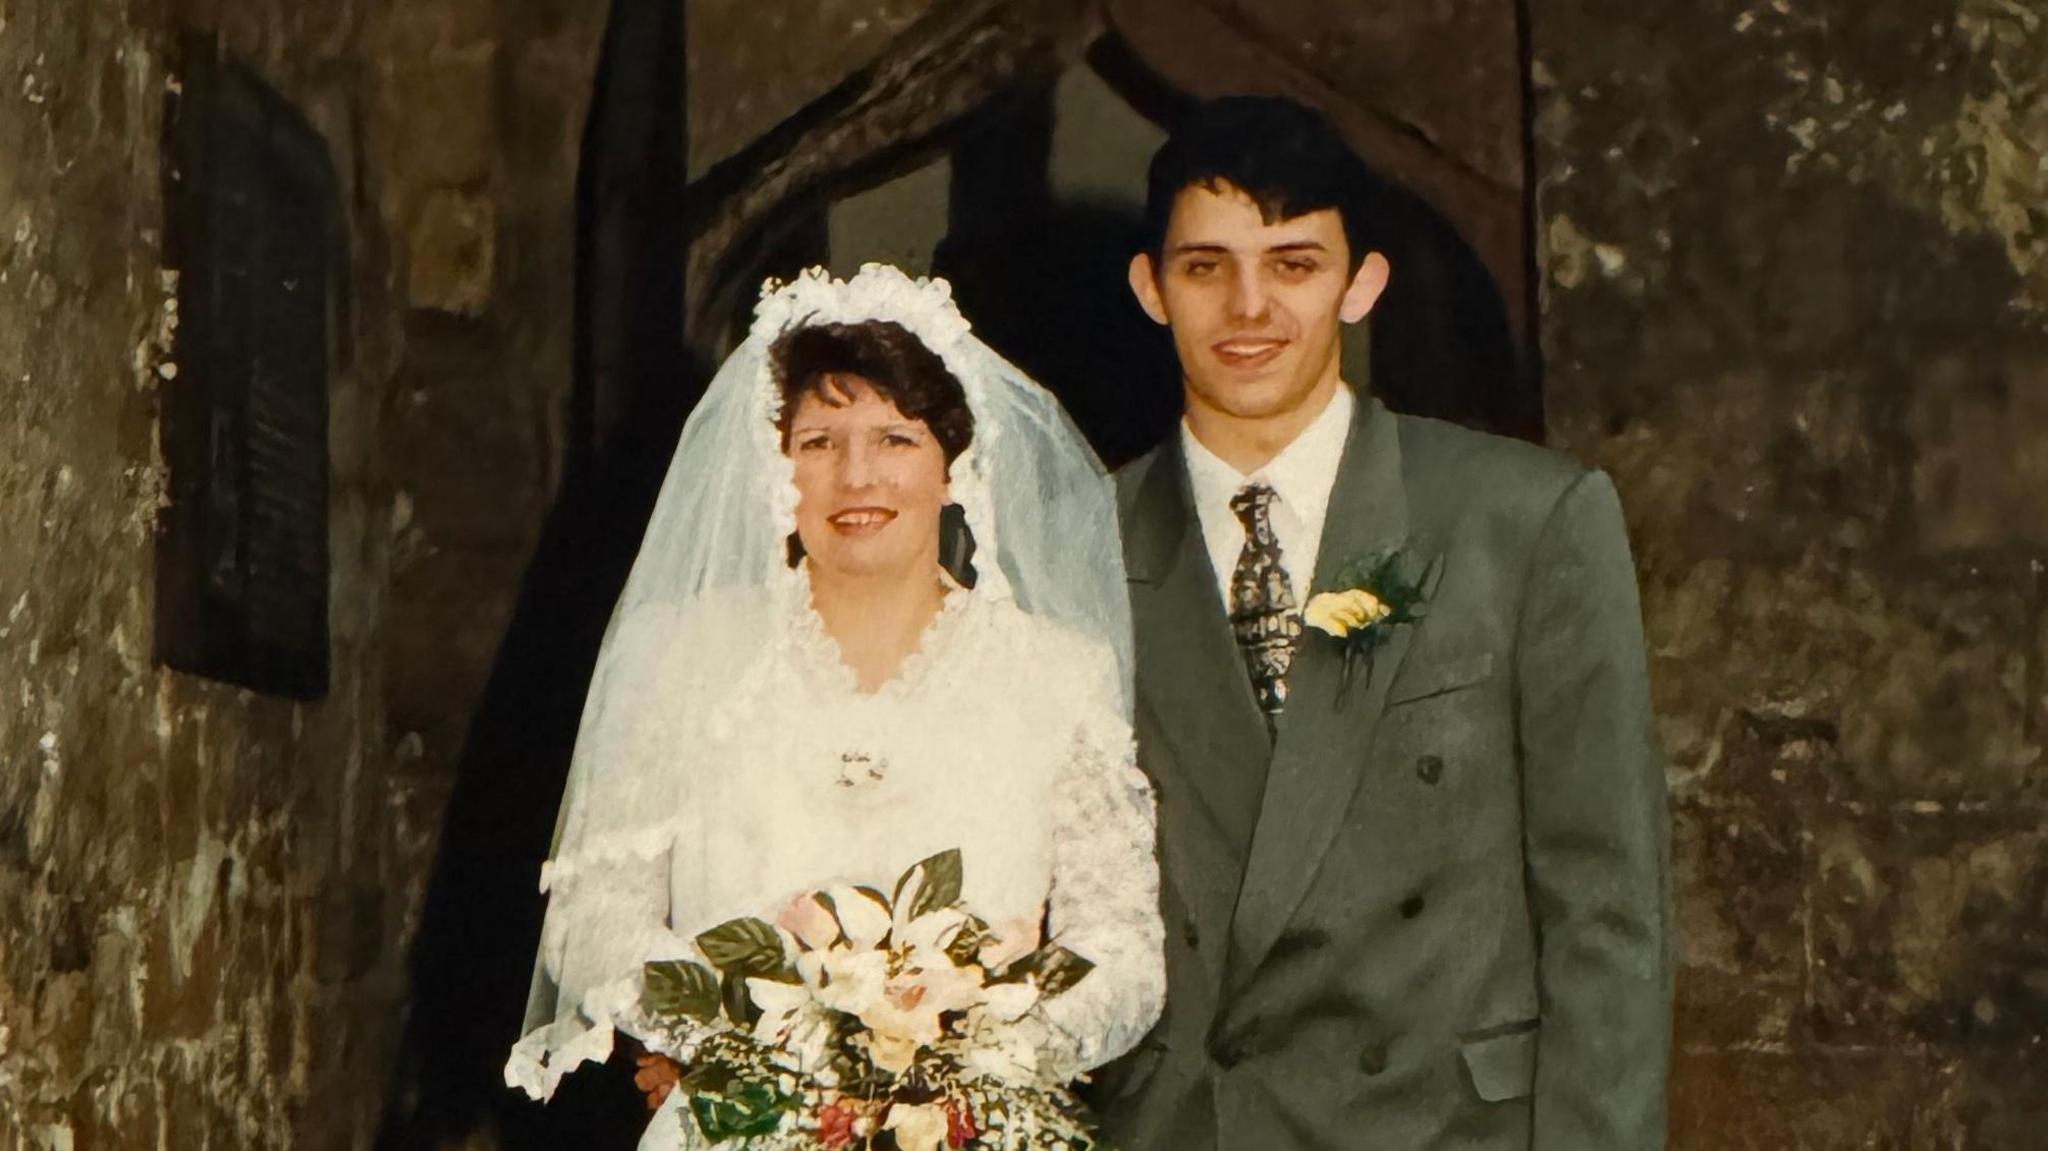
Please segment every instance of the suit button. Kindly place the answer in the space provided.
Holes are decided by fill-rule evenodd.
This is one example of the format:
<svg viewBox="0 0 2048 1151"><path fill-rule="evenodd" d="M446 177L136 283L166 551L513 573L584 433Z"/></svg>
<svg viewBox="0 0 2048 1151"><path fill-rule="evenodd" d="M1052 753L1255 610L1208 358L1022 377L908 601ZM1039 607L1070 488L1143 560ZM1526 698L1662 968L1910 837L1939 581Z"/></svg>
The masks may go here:
<svg viewBox="0 0 2048 1151"><path fill-rule="evenodd" d="M1425 899L1419 895L1413 895L1402 902L1399 906L1399 912L1404 919L1414 919L1423 911L1426 905Z"/></svg>
<svg viewBox="0 0 2048 1151"><path fill-rule="evenodd" d="M1364 1046L1359 1055L1359 1069L1369 1076L1377 1076L1386 1070L1390 1053L1385 1043L1373 1040Z"/></svg>
<svg viewBox="0 0 2048 1151"><path fill-rule="evenodd" d="M1186 919L1183 924L1183 936L1186 946L1190 949L1196 949L1199 944L1199 934L1193 919Z"/></svg>
<svg viewBox="0 0 2048 1151"><path fill-rule="evenodd" d="M1444 760L1439 756L1432 754L1420 757L1416 764L1416 772L1421 781L1430 785L1438 784L1444 770Z"/></svg>

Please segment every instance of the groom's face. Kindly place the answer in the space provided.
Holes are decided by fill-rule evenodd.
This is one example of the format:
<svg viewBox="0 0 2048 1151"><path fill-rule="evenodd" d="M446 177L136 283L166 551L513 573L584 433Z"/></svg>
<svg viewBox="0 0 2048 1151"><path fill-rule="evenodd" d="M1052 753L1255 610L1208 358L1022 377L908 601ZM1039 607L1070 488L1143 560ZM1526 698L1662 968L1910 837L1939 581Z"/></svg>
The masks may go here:
<svg viewBox="0 0 2048 1151"><path fill-rule="evenodd" d="M1235 188L1190 186L1176 198L1158 263L1149 252L1133 258L1130 285L1152 319L1170 327L1183 372L1187 404L1239 421L1284 420L1337 386L1341 324L1365 318L1386 283L1387 261L1374 252L1353 273L1341 215L1329 208L1268 224L1254 200Z"/></svg>

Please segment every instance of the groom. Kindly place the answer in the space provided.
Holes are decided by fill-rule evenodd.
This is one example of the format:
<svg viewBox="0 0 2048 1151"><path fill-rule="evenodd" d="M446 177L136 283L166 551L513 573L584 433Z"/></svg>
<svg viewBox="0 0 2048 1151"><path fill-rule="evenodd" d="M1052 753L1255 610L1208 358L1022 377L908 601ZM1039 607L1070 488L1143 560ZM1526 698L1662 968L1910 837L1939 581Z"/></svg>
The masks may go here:
<svg viewBox="0 0 2048 1151"><path fill-rule="evenodd" d="M1662 1148L1669 1023L1666 796L1651 720L1637 593L1619 503L1609 478L1547 450L1389 411L1339 378L1339 329L1368 315L1394 271L1374 245L1370 174L1316 114L1283 99L1228 98L1200 108L1154 158L1149 195L1150 248L1131 259L1130 283L1147 313L1170 328L1183 371L1186 416L1176 434L1119 474L1137 647L1139 750L1158 792L1169 993L1165 1017L1137 1051L1099 1076L1092 1092L1113 1141L1130 1151L1306 1151L1310 1149L1614 1151Z"/></svg>

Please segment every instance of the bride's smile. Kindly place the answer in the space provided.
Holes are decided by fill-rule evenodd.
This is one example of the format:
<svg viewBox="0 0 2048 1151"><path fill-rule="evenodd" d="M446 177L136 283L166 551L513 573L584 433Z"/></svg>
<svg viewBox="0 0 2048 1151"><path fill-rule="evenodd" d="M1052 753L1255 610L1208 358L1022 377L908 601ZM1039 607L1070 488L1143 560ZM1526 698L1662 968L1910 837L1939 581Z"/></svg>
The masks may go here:
<svg viewBox="0 0 2048 1151"><path fill-rule="evenodd" d="M826 518L832 527L843 535L869 534L885 526L896 518L896 513L891 507L863 506L848 509L834 513Z"/></svg>

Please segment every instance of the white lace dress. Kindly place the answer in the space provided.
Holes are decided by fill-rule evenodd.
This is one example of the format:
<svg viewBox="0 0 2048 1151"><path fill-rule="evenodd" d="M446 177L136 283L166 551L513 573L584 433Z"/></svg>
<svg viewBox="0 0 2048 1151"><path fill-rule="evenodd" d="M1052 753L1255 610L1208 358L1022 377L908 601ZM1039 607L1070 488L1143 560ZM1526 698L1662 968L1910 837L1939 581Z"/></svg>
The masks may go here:
<svg viewBox="0 0 2048 1151"><path fill-rule="evenodd" d="M1129 1050L1158 1017L1164 993L1152 795L1136 765L1110 650L1021 611L1007 600L955 590L900 673L876 693L862 693L809 605L791 593L769 593L707 609L643 608L619 624L609 692L622 703L586 727L580 752L657 768L604 774L633 782L631 796L594 786L569 810L564 842L581 845L552 864L544 963L581 1018L531 1034L514 1054L507 1078L546 1095L571 1051L602 1054L610 1025L630 1030L643 961L686 956L696 933L738 916L770 916L797 894L833 881L887 886L911 864L950 847L963 851L967 905L992 922L1036 921L1047 906L1057 940L1096 965L1088 978L1046 1005L1076 1067L1095 1067ZM698 1147L701 1143L675 1092L648 1129L642 1148ZM537 1066L541 1051L552 1051L550 1072Z"/></svg>

